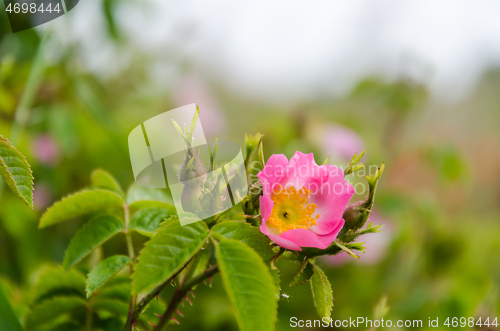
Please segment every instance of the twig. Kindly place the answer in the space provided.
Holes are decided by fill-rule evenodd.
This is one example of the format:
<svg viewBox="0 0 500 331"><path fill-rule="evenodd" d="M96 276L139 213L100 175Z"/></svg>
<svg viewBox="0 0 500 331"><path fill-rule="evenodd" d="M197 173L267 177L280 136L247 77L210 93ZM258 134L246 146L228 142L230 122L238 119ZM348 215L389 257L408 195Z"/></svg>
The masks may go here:
<svg viewBox="0 0 500 331"><path fill-rule="evenodd" d="M206 279L211 277L219 271L218 264L209 268L202 273L194 277L188 281L184 284L179 286L176 290L172 298L169 303L167 308L156 327L157 330L159 331L166 327L167 323L172 319L173 315L177 310L178 306L191 290L194 286L200 283Z"/></svg>

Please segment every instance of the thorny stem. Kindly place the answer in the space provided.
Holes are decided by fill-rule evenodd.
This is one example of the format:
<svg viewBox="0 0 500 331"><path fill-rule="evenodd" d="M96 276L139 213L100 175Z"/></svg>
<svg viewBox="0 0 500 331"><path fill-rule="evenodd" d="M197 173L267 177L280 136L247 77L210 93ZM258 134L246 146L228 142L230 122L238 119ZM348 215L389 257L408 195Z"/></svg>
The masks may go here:
<svg viewBox="0 0 500 331"><path fill-rule="evenodd" d="M128 331L132 328L132 324L138 319L140 315L148 305L154 298L158 298L159 295L164 288L174 280L176 276L184 270L185 266L182 268L170 278L162 284L157 287L150 292L135 306L135 310L133 313L131 318L127 320L127 322L125 326L124 331ZM189 264L191 260L187 263Z"/></svg>
<svg viewBox="0 0 500 331"><path fill-rule="evenodd" d="M211 277L218 272L219 272L218 265L216 265L209 268L202 273L194 277L185 283L179 285L169 303L167 308L165 312L161 318L155 329L159 331L166 327L167 323L171 320L173 315L176 311L179 304L185 298L187 294L194 286Z"/></svg>
<svg viewBox="0 0 500 331"><path fill-rule="evenodd" d="M136 320L142 312L153 299L154 298L158 297L159 294L173 278L172 278L168 280L170 281L165 282L151 291L148 295L141 300L137 305L133 316L133 320Z"/></svg>

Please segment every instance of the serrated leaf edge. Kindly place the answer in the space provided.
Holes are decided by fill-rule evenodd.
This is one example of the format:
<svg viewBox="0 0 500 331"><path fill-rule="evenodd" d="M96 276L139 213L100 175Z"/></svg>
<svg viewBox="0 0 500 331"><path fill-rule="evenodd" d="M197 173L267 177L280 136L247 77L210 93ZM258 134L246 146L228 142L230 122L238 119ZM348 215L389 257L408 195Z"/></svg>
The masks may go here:
<svg viewBox="0 0 500 331"><path fill-rule="evenodd" d="M293 287L301 285L306 283L311 280L315 273L314 264L313 264L308 261L310 260L307 259L303 261L300 266L289 285L291 287ZM310 278L303 280L305 281L295 283L297 280L302 274L305 269L310 263L311 265L313 266L313 270L312 274Z"/></svg>
<svg viewBox="0 0 500 331"><path fill-rule="evenodd" d="M159 226L156 230L154 235L145 243L139 254L137 258L138 261L137 266L139 265L143 252L150 244L153 239L158 233L159 231L178 223L172 222L165 223L169 219L165 219ZM208 227L203 221L207 229L205 238L201 242L199 246L191 256L188 260L188 262L193 258L205 243L210 236L211 232ZM138 294L146 290L136 291L135 286L136 282L134 276L132 279L131 290L133 294ZM171 277L180 271L184 266L183 264L177 268L173 272ZM160 284L156 284L156 286Z"/></svg>
<svg viewBox="0 0 500 331"><path fill-rule="evenodd" d="M63 259L63 268L66 272L69 270L81 261L93 251L98 247L113 237L117 234L123 232L123 224L117 217L110 215L101 215L94 218L93 218L88 222L81 227L76 233L71 240L65 252L65 255ZM66 255L69 249L77 236L88 224L94 220L105 216L109 216L119 220L122 227L120 231L116 232L93 248L92 248L89 252L79 259L73 262L70 266L66 267L65 268Z"/></svg>
<svg viewBox="0 0 500 331"><path fill-rule="evenodd" d="M33 172L30 165L27 161L26 157L13 146L8 139L0 135L0 142L4 143L14 150L18 155L22 163L25 163L29 171L30 175L30 181L31 187L27 187L30 189L30 199L28 200L22 195L17 187L18 185L12 174L9 170L2 157L0 157L0 164L4 167L6 172L10 175L10 178L16 185L13 187L10 182L4 179L5 183L8 185L11 190L13 190L17 197L23 200L29 207L33 209L33 201L34 181ZM24 170L26 169L21 169Z"/></svg>
<svg viewBox="0 0 500 331"><path fill-rule="evenodd" d="M48 224L42 226L42 223L47 214L57 205L71 198L83 193L95 191L110 193L116 195L123 203L123 198L119 196L116 192L104 189L98 188L88 188L69 194L65 196L61 199L57 201L44 212L41 217L40 220L38 228L40 229L43 228L53 225L61 223L62 222Z"/></svg>
<svg viewBox="0 0 500 331"><path fill-rule="evenodd" d="M113 256L106 258L108 259L103 260L95 267L88 273L87 278L85 282L85 290L87 299L94 293L104 286L105 284L119 272L132 262L128 256L122 255L115 255ZM91 292L89 294L88 284L89 278L90 280L90 275L95 268L100 264L107 260L118 256L127 258L129 261L126 263L119 269L104 280L100 286L99 286Z"/></svg>
<svg viewBox="0 0 500 331"><path fill-rule="evenodd" d="M274 287L274 293L277 293L278 289L274 283L274 277L272 276L268 267L264 262L259 254L252 248L246 244L238 240L230 239L225 238L224 241L230 241L237 242L247 247L254 254L257 259L265 268L269 273L271 286ZM273 326L272 330L275 330L275 325L277 321L277 317L278 299L272 302L274 302ZM241 318L233 304L233 312L236 317L238 324L241 330L242 322ZM219 269L221 273L222 278L224 279L223 274L224 267L219 262ZM234 298L234 293L227 293L229 297ZM219 242L215 246L217 253L219 250ZM226 286L224 286L226 292L228 292ZM227 270L224 271L227 273Z"/></svg>
<svg viewBox="0 0 500 331"><path fill-rule="evenodd" d="M321 318L326 317L330 317L331 315L332 310L333 306L333 292L331 288L331 285L326 275L318 266L314 265L315 272L320 278L323 284L325 284L325 279L328 286L329 287L323 287L326 289L323 294L327 297L329 296L327 290L332 298L331 306L330 304L329 306L327 300L325 300L325 304L327 305L325 310L329 312L329 316L320 316ZM316 299L314 295L313 284L312 280L311 283L311 290L315 307L317 308L317 304Z"/></svg>

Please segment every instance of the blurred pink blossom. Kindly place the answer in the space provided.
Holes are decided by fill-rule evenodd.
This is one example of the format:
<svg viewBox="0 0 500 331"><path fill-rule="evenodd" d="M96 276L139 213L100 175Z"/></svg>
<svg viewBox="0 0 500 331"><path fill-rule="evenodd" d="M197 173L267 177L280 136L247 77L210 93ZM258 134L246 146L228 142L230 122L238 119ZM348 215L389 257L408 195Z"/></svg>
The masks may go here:
<svg viewBox="0 0 500 331"><path fill-rule="evenodd" d="M218 103L205 82L198 77L193 75L183 76L173 91L173 99L175 106L180 107L188 104L195 103L200 107L200 119L205 133L209 139L213 139L223 131L225 127L225 116L220 112Z"/></svg>
<svg viewBox="0 0 500 331"><path fill-rule="evenodd" d="M31 150L34 157L39 163L49 166L56 166L60 159L60 149L57 143L50 134L43 134L36 137L32 142Z"/></svg>
<svg viewBox="0 0 500 331"><path fill-rule="evenodd" d="M364 246L366 247L365 253L360 252L356 252L360 257L360 259L356 259L343 252L335 256L324 256L320 258L325 265L336 266L340 266L348 262L352 262L364 264L374 264L380 261L386 256L388 248L392 239L394 230L391 222L381 216L378 212L373 211L367 223L373 222L373 226L380 225L384 225L379 233L372 233L361 236L357 241L361 242L365 242Z"/></svg>
<svg viewBox="0 0 500 331"><path fill-rule="evenodd" d="M364 149L364 143L360 136L356 132L349 128L338 124L328 124L325 128L320 141L320 147L325 156L331 156L335 160L339 159L344 160L350 160L355 153L360 152Z"/></svg>

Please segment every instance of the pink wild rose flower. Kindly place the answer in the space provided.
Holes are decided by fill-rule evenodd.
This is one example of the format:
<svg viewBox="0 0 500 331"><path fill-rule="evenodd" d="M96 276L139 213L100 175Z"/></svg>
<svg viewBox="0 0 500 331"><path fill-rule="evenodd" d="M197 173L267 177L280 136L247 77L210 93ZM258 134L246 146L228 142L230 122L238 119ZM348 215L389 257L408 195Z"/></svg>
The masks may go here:
<svg viewBox="0 0 500 331"><path fill-rule="evenodd" d="M342 216L345 209L354 192L354 188L344 178L343 170L333 165L317 166L312 153L306 154L297 151L290 161L283 154L275 154L270 157L263 170L257 174L263 188L263 194L260 198L260 206L262 221L260 230L274 242L280 246L287 249L301 251L303 247L313 247L325 250L336 238L345 223Z"/></svg>

